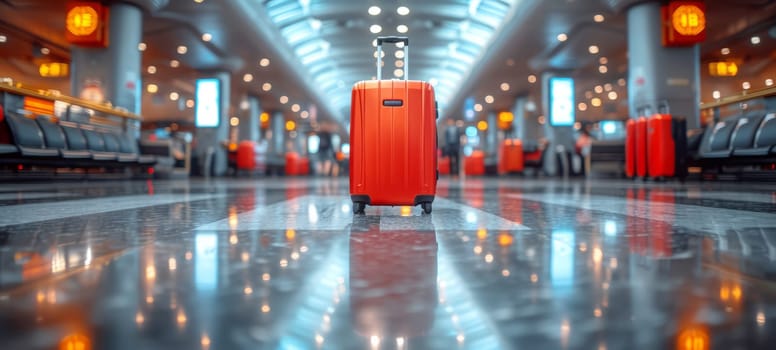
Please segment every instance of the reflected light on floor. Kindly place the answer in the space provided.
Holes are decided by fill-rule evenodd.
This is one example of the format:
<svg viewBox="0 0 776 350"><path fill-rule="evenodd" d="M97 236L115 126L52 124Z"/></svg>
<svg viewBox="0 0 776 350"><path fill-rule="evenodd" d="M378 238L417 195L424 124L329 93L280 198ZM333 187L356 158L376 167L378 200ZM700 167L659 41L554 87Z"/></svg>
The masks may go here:
<svg viewBox="0 0 776 350"><path fill-rule="evenodd" d="M59 350L90 350L91 346L90 339L82 334L74 333L76 334L70 334L64 337L60 343Z"/></svg>
<svg viewBox="0 0 776 350"><path fill-rule="evenodd" d="M509 246L513 244L514 240L512 235L507 233L500 233L498 237L498 244L503 247Z"/></svg>
<svg viewBox="0 0 776 350"><path fill-rule="evenodd" d="M402 206L400 210L400 215L404 217L406 217L411 215L412 207L408 206Z"/></svg>
<svg viewBox="0 0 776 350"><path fill-rule="evenodd" d="M488 235L488 231L485 229L478 229L477 232L477 238L480 240L484 240L486 239Z"/></svg>
<svg viewBox="0 0 776 350"><path fill-rule="evenodd" d="M287 229L285 233L286 238L288 241L292 241L294 240L296 235L295 230L291 229Z"/></svg>
<svg viewBox="0 0 776 350"><path fill-rule="evenodd" d="M696 326L685 329L681 331L677 339L677 350L705 350L710 349L709 334L705 328Z"/></svg>

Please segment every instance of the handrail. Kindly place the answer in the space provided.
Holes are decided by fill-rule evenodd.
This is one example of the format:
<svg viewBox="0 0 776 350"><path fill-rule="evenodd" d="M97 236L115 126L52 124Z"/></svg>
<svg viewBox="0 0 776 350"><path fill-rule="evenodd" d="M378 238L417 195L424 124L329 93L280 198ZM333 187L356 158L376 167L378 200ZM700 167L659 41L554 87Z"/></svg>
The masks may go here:
<svg viewBox="0 0 776 350"><path fill-rule="evenodd" d="M763 89L751 92L747 92L740 95L736 95L723 98L713 102L701 103L700 105L700 109L711 109L734 104L748 101L757 98L771 96L776 95L776 87L769 87Z"/></svg>
<svg viewBox="0 0 776 350"><path fill-rule="evenodd" d="M132 113L116 109L108 106L86 101L69 96L42 93L38 90L34 90L0 83L0 91L7 92L24 96L28 96L53 101L59 101L112 115L135 120L142 120L142 116Z"/></svg>

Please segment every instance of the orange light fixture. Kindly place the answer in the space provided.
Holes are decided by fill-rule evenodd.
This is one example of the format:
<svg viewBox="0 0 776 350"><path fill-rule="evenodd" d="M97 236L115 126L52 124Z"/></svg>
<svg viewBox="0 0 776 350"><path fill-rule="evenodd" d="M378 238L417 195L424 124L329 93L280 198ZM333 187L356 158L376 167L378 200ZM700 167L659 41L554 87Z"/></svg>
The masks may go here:
<svg viewBox="0 0 776 350"><path fill-rule="evenodd" d="M52 78L67 77L69 74L69 66L67 63L57 62L49 62L47 63L42 63L39 67L39 73L41 77Z"/></svg>
<svg viewBox="0 0 776 350"><path fill-rule="evenodd" d="M295 130L296 126L296 124L294 121L290 120L288 121L287 121L285 126L287 131L291 131Z"/></svg>
<svg viewBox="0 0 776 350"><path fill-rule="evenodd" d="M97 2L68 2L66 9L66 38L68 42L81 46L98 47L106 47L108 44L108 8Z"/></svg>
<svg viewBox="0 0 776 350"><path fill-rule="evenodd" d="M27 96L24 97L23 108L24 110L32 112L36 114L40 114L52 116L54 115L54 102L49 100L48 100Z"/></svg>
<svg viewBox="0 0 776 350"><path fill-rule="evenodd" d="M662 8L663 31L663 46L690 46L701 42L705 40L706 32L706 26L705 7L704 3L696 1L673 1Z"/></svg>
<svg viewBox="0 0 776 350"><path fill-rule="evenodd" d="M727 77L736 76L739 70L737 64L734 62L728 62L722 61L720 62L710 62L708 66L709 68L709 73L711 76L722 77Z"/></svg>

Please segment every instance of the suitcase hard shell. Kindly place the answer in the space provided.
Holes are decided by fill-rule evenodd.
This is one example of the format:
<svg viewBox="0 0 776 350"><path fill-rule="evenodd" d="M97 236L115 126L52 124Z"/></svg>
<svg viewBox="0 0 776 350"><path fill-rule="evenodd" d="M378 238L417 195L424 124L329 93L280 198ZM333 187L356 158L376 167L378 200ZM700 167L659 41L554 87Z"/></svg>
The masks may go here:
<svg viewBox="0 0 776 350"><path fill-rule="evenodd" d="M475 150L468 156L464 156L464 173L467 175L485 175L484 154L481 150Z"/></svg>
<svg viewBox="0 0 776 350"><path fill-rule="evenodd" d="M682 118L674 118L669 114L663 114L659 113L650 117L647 123L648 127L647 144L648 156L648 175L654 178L665 177L677 177L682 178L686 177L686 120Z"/></svg>
<svg viewBox="0 0 776 350"><path fill-rule="evenodd" d="M636 119L629 119L626 124L625 151L625 173L627 177L632 178L636 176L636 133Z"/></svg>
<svg viewBox="0 0 776 350"><path fill-rule="evenodd" d="M640 117L636 120L635 131L635 158L636 162L635 166L636 170L636 176L644 178L647 176L647 121L647 117Z"/></svg>
<svg viewBox="0 0 776 350"><path fill-rule="evenodd" d="M394 43L403 41L405 50L405 73L406 67L408 39L404 37L378 37L378 80L357 82L352 90L350 135L351 140L350 175L350 190L354 213L362 213L366 205L422 205L424 213L429 213L436 193L437 173L437 152L436 105L433 88L428 82L404 80L379 80L381 46L383 42Z"/></svg>
<svg viewBox="0 0 776 350"><path fill-rule="evenodd" d="M520 139L507 139L502 142L501 146L499 164L499 173L519 173L524 171L524 164L522 143Z"/></svg>

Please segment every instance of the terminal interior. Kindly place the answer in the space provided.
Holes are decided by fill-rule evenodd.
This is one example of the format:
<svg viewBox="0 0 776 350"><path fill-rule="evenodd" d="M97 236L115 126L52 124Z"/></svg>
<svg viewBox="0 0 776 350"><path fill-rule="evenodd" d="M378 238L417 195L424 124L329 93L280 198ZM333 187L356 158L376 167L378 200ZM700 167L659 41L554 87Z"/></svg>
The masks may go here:
<svg viewBox="0 0 776 350"><path fill-rule="evenodd" d="M0 344L2 349L482 349L776 349L776 54L776 2L769 0L646 1L640 0L116 0L94 1L0 0ZM433 185L433 205L367 205L361 214L356 190L362 178L363 150L388 137L422 133L404 123L384 123L368 138L357 120L386 117L362 114L354 90L377 79L399 85L402 80L422 81L435 94L422 113L390 114L391 118L429 118L436 154L408 155L420 151L403 146L388 159L374 159L380 192L396 192L422 175L396 170L397 159L422 159ZM377 43L377 37L407 37L408 43ZM410 111L410 98L392 110Z"/></svg>

